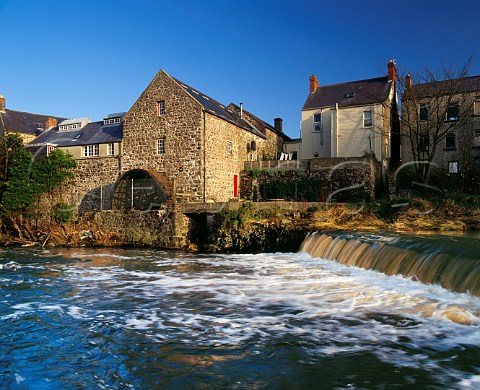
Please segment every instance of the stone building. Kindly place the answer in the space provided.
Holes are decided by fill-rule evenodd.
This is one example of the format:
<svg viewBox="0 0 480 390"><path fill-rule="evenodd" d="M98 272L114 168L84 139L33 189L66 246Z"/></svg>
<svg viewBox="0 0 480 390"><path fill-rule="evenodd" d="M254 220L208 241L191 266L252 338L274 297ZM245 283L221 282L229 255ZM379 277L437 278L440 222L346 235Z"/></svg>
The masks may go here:
<svg viewBox="0 0 480 390"><path fill-rule="evenodd" d="M165 197L174 196L197 202L226 201L239 198L239 176L245 160L267 158L276 159L284 141L290 139L282 132L281 123L277 118L277 127L271 126L243 109L242 105L224 105L192 87L178 80L161 70L127 113L124 122L121 161L121 177L117 185L114 197L116 207L126 207L132 199L128 192L134 193L134 180L151 180L162 188ZM131 187L124 181L131 180Z"/></svg>
<svg viewBox="0 0 480 390"><path fill-rule="evenodd" d="M469 77L415 84L409 74L405 81L405 91L402 98L402 126L401 130L402 140L401 149L402 163L421 161L434 164L440 171L450 175L462 175L471 169L480 170L480 76Z"/></svg>
<svg viewBox="0 0 480 390"><path fill-rule="evenodd" d="M6 107L6 100L4 96L0 94L0 136L2 136L6 133L15 133L21 136L25 144L31 142L38 136L44 132L57 127L57 124L64 120L64 118L31 113L8 109Z"/></svg>
<svg viewBox="0 0 480 390"><path fill-rule="evenodd" d="M77 165L74 171L75 177L75 185L70 188L65 200L78 206L79 212L110 207L114 184L118 178L120 170L120 158L123 127L123 118L125 113L108 114L103 121L91 122L89 118L77 118L64 120L56 127L44 132L26 147L37 159L49 154L53 149L59 148L69 153L75 158Z"/></svg>

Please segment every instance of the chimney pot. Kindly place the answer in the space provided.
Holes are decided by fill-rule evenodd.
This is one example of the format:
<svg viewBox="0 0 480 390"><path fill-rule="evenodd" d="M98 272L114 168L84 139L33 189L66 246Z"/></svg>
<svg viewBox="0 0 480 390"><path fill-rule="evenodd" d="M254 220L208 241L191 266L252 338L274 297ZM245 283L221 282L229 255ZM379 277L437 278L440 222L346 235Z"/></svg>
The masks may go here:
<svg viewBox="0 0 480 390"><path fill-rule="evenodd" d="M310 83L310 93L316 92L314 91L319 87L319 83L317 77L315 75L311 75L309 79Z"/></svg>
<svg viewBox="0 0 480 390"><path fill-rule="evenodd" d="M55 118L50 117L46 117L45 120L45 130L49 130L57 126L57 119Z"/></svg>
<svg viewBox="0 0 480 390"><path fill-rule="evenodd" d="M388 79L389 81L393 81L395 84L397 77L397 70L395 64L395 60L391 58L387 66L388 70Z"/></svg>
<svg viewBox="0 0 480 390"><path fill-rule="evenodd" d="M1 93L0 95L0 112L5 112L6 104L4 96Z"/></svg>
<svg viewBox="0 0 480 390"><path fill-rule="evenodd" d="M283 132L283 119L281 118L275 118L274 121L274 126L277 131L282 132Z"/></svg>
<svg viewBox="0 0 480 390"><path fill-rule="evenodd" d="M406 88L411 88L412 86L412 79L410 74L407 74L406 78L405 76L405 84Z"/></svg>

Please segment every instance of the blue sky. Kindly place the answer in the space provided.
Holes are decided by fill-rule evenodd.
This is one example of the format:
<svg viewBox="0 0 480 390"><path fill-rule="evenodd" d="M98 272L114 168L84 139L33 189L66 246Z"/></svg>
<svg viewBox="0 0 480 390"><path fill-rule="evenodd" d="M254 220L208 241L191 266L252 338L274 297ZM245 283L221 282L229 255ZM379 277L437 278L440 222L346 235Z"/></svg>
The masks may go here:
<svg viewBox="0 0 480 390"><path fill-rule="evenodd" d="M224 104L243 102L245 109L272 124L275 117L283 117L285 132L292 137L298 137L302 106L308 94L309 75L316 74L321 85L384 76L388 60L394 57L400 70L418 71L422 66L435 69L441 61L454 66L462 66L469 57L474 56L470 75L480 75L479 30L480 1L472 0L382 0L337 0L333 1L283 0L49 0L0 0L0 93L5 96L7 108L23 111L71 118L88 116L93 120L101 120L105 114L128 110L160 69L179 79Z"/></svg>

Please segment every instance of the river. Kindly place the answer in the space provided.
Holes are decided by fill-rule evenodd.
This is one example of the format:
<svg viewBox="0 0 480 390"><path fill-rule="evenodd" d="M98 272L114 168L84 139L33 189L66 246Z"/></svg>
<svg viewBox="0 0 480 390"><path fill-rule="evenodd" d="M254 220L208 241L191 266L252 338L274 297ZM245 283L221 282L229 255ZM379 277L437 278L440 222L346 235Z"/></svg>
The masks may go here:
<svg viewBox="0 0 480 390"><path fill-rule="evenodd" d="M387 389L436 388L467 389L480 387L480 298L469 294L449 291L437 285L426 284L400 276L392 276L298 253L211 255L148 249L55 249L7 248L0 251L0 389Z"/></svg>

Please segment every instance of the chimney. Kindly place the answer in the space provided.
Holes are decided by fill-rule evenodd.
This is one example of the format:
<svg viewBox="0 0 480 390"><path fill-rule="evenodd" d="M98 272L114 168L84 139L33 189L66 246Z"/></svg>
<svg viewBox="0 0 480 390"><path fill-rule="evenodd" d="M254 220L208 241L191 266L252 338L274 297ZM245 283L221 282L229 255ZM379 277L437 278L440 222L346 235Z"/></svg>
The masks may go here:
<svg viewBox="0 0 480 390"><path fill-rule="evenodd" d="M274 126L277 131L282 132L283 132L283 119L281 118L275 118L274 121Z"/></svg>
<svg viewBox="0 0 480 390"><path fill-rule="evenodd" d="M407 88L411 88L412 86L412 79L410 74L407 74L406 78L405 76L405 87Z"/></svg>
<svg viewBox="0 0 480 390"><path fill-rule="evenodd" d="M45 120L45 130L49 130L57 126L57 119L56 119L52 117L46 117Z"/></svg>
<svg viewBox="0 0 480 390"><path fill-rule="evenodd" d="M393 81L395 83L397 79L397 70L395 64L395 60L391 58L387 66L388 70L388 79L389 81Z"/></svg>
<svg viewBox="0 0 480 390"><path fill-rule="evenodd" d="M0 112L5 112L6 105L5 103L5 99L3 95L1 93L0 95Z"/></svg>
<svg viewBox="0 0 480 390"><path fill-rule="evenodd" d="M310 93L316 92L315 91L319 86L318 80L317 79L315 75L313 75L309 78L310 82Z"/></svg>

